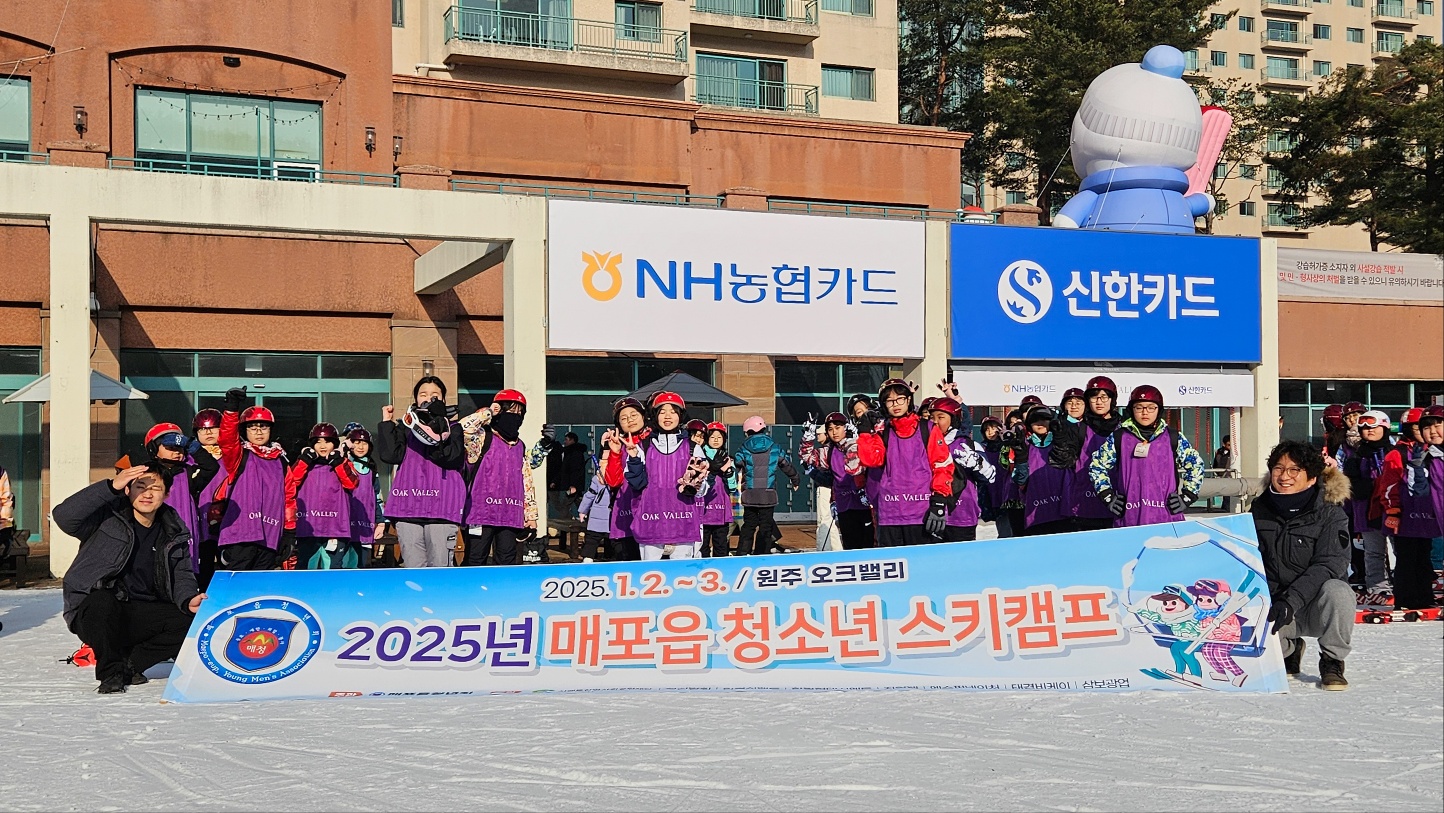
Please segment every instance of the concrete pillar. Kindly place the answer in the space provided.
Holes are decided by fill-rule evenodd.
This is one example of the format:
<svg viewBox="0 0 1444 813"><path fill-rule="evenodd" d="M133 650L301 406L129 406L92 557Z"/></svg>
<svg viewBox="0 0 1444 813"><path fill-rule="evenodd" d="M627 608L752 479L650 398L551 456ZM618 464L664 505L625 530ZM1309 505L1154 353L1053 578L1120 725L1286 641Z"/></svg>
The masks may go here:
<svg viewBox="0 0 1444 813"><path fill-rule="evenodd" d="M97 401L92 403L90 408L92 446L90 463L92 480L113 475L115 461L121 456L119 427L121 406L119 402L108 403ZM91 357L91 368L116 379L120 379L119 351L120 347L120 313L116 311L101 311L94 316L93 353ZM186 416L175 416L186 433L191 431L185 420Z"/></svg>
<svg viewBox="0 0 1444 813"><path fill-rule="evenodd" d="M721 409L721 421L727 424L741 424L745 419L754 415L761 416L770 426L776 419L776 390L775 367L772 357L763 355L724 354L718 356L715 380L717 388L748 401L746 405Z"/></svg>
<svg viewBox="0 0 1444 813"><path fill-rule="evenodd" d="M49 221L50 240L49 317L48 355L51 390L49 417L50 507L89 485L91 458L90 397L90 341L91 337L90 288L91 245L89 216L80 211L72 210L52 215ZM50 570L57 575L65 572L78 551L79 541L60 532L50 521Z"/></svg>
<svg viewBox="0 0 1444 813"><path fill-rule="evenodd" d="M105 168L107 156L105 147L97 143L84 140L61 140L47 143L46 147L51 165L97 168Z"/></svg>
<svg viewBox="0 0 1444 813"><path fill-rule="evenodd" d="M1277 240L1265 237L1260 244L1261 315L1262 343L1261 363L1253 370L1255 394L1254 406L1241 409L1239 437L1235 437L1235 457L1240 476L1249 479L1260 479L1265 473L1268 452L1279 442L1279 335L1277 267Z"/></svg>
<svg viewBox="0 0 1444 813"><path fill-rule="evenodd" d="M938 394L934 385L946 376L950 352L950 262L949 237L950 223L943 221L928 221L925 226L924 343L924 358L903 360L904 377L919 384L919 399Z"/></svg>
<svg viewBox="0 0 1444 813"><path fill-rule="evenodd" d="M751 187L732 187L723 192L723 206L728 209L752 211L768 211L768 197L764 190Z"/></svg>
<svg viewBox="0 0 1444 813"><path fill-rule="evenodd" d="M547 419L547 398L546 351L547 347L546 258L546 210L544 201L526 202L534 207L533 216L526 219L524 233L518 235L506 249L503 261L504 348L503 353L505 386L522 392L528 399L525 436L534 439ZM539 511L538 532L545 535L547 526L546 482L544 468L533 471Z"/></svg>
<svg viewBox="0 0 1444 813"><path fill-rule="evenodd" d="M391 321L392 357L392 402L399 413L412 403L412 389L418 379L423 376L427 365L431 365L432 373L446 382L449 392L449 401L454 401L458 386L457 375L457 331L455 323L435 323L426 321L395 319Z"/></svg>
<svg viewBox="0 0 1444 813"><path fill-rule="evenodd" d="M997 215L996 223L1000 225L1013 226L1038 226L1041 221L1042 209L1036 206L1024 204L1008 204L992 211Z"/></svg>
<svg viewBox="0 0 1444 813"><path fill-rule="evenodd" d="M396 172L399 177L399 183L402 188L446 191L450 189L450 182L451 170L431 165L404 165L397 168Z"/></svg>

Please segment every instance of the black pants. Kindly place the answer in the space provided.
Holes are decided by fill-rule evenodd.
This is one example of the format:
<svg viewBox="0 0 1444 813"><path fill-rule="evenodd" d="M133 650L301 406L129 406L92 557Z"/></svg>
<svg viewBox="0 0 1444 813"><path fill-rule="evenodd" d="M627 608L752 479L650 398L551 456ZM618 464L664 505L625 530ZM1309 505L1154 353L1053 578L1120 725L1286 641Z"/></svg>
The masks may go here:
<svg viewBox="0 0 1444 813"><path fill-rule="evenodd" d="M870 509L863 508L839 512L836 521L836 526L840 533L844 550L852 550L872 548L876 546L873 517Z"/></svg>
<svg viewBox="0 0 1444 813"><path fill-rule="evenodd" d="M742 527L736 555L764 554L769 550L771 533L775 524L774 519L775 506L744 506Z"/></svg>
<svg viewBox="0 0 1444 813"><path fill-rule="evenodd" d="M277 551L260 542L247 542L226 545L220 548L220 562L218 569L234 571L259 571L276 569L280 563Z"/></svg>
<svg viewBox="0 0 1444 813"><path fill-rule="evenodd" d="M936 537L929 535L921 524L916 525L878 525L876 529L878 547L890 547L907 546L927 544L938 541Z"/></svg>
<svg viewBox="0 0 1444 813"><path fill-rule="evenodd" d="M730 538L731 523L715 525L704 525L699 553L701 558L724 557L729 556L731 547Z"/></svg>
<svg viewBox="0 0 1444 813"><path fill-rule="evenodd" d="M614 561L641 561L640 544L633 538L609 539L610 553Z"/></svg>
<svg viewBox="0 0 1444 813"><path fill-rule="evenodd" d="M1351 585L1365 586L1365 554L1361 541L1356 539L1351 545L1351 561L1348 579Z"/></svg>
<svg viewBox="0 0 1444 813"><path fill-rule="evenodd" d="M191 622L191 617L169 602L157 601L119 601L111 590L98 589L91 592L81 604L74 619L74 629L79 638L91 647L96 656L95 679L103 681L112 677L123 678L127 670L140 673L159 663L176 657Z"/></svg>
<svg viewBox="0 0 1444 813"><path fill-rule="evenodd" d="M976 526L950 526L946 527L942 540L946 542L976 541Z"/></svg>
<svg viewBox="0 0 1444 813"><path fill-rule="evenodd" d="M611 546L606 532L587 530L583 532L578 553L579 558L590 558L595 561L610 559Z"/></svg>
<svg viewBox="0 0 1444 813"><path fill-rule="evenodd" d="M490 526L484 526L480 534L468 533L466 539L465 554L463 566L480 566L489 564L510 565L517 563L517 536L521 533L521 529Z"/></svg>
<svg viewBox="0 0 1444 813"><path fill-rule="evenodd" d="M1436 607L1436 601L1433 591L1434 571L1432 561L1432 540L1428 538L1395 536L1393 542L1396 561L1393 576L1393 590L1396 609L1420 609Z"/></svg>
<svg viewBox="0 0 1444 813"><path fill-rule="evenodd" d="M1078 531L1085 531L1109 529L1114 528L1114 520L1111 518L1077 518L1072 521L1072 529Z"/></svg>
<svg viewBox="0 0 1444 813"><path fill-rule="evenodd" d="M197 574L198 587L203 592L207 589L217 569L219 557L219 549L217 543L213 540L203 540L198 545L199 570Z"/></svg>
<svg viewBox="0 0 1444 813"><path fill-rule="evenodd" d="M1022 535L1026 536L1045 535L1070 532L1074 529L1074 520L1070 519L1061 519L1042 523L1026 527Z"/></svg>

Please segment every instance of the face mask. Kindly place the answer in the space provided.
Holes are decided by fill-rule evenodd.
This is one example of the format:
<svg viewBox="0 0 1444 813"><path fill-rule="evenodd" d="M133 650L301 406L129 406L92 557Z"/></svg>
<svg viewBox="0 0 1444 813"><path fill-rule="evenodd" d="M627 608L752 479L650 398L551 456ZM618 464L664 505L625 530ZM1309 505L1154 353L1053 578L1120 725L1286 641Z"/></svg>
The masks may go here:
<svg viewBox="0 0 1444 813"><path fill-rule="evenodd" d="M504 439L509 442L513 442L517 439L519 431L524 419L524 415L510 412L502 412L493 417L491 423L492 428Z"/></svg>

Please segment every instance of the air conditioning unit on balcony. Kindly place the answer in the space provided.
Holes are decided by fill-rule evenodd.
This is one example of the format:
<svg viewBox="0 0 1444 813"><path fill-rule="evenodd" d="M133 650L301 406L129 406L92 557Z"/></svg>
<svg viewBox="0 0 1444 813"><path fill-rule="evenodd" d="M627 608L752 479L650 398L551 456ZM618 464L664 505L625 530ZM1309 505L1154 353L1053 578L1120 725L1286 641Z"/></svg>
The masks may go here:
<svg viewBox="0 0 1444 813"><path fill-rule="evenodd" d="M318 182L320 178L320 168L318 164L306 162L294 162L274 161L272 165L272 175L275 180L313 182Z"/></svg>

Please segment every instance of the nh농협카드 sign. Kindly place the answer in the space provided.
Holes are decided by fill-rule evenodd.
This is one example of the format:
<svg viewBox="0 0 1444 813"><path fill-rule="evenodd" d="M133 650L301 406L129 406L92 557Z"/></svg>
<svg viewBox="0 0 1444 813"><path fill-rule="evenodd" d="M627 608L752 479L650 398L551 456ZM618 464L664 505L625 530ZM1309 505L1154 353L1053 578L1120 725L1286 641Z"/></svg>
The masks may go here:
<svg viewBox="0 0 1444 813"><path fill-rule="evenodd" d="M553 349L624 351L904 357L920 357L923 352L924 237L922 223L869 219L553 199L548 205L548 346Z"/></svg>
<svg viewBox="0 0 1444 813"><path fill-rule="evenodd" d="M664 689L786 689L928 687L971 689L1072 691L1156 689L1279 692L1287 688L1280 652L1266 622L1269 598L1248 514L1173 524L983 542L809 554L558 566L219 573L182 647L163 699L177 702L377 696Z"/></svg>

